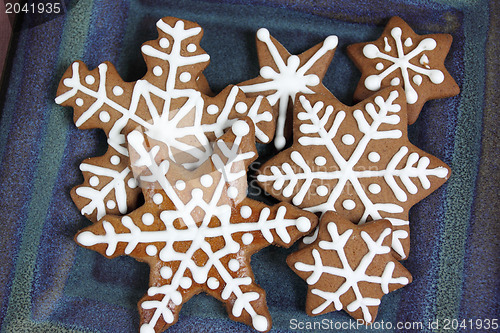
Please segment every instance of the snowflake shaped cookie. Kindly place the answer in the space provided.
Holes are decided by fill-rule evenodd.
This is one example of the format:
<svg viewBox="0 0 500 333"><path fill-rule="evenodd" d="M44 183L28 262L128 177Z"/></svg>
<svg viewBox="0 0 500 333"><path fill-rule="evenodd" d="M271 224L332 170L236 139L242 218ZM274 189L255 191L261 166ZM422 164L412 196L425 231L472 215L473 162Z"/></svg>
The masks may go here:
<svg viewBox="0 0 500 333"><path fill-rule="evenodd" d="M148 138L160 141L168 145L169 159L191 170L202 164L212 154L210 141L221 135L238 117L247 116L253 120L257 139L264 144L272 140L275 128L274 111L263 97L249 98L236 86L228 87L215 97L210 97L205 94L208 90L201 72L208 64L209 57L200 46L203 30L195 23L167 16L157 22L159 37L155 40L147 42L141 48L148 70L143 78L135 82L124 82L112 64L105 62L90 72L81 61L74 62L63 76L58 89L56 103L75 108L74 119L77 128L99 128L104 130L108 138L109 149L105 156L86 160L81 167L85 179L84 183L73 190L72 197L83 214L95 222L106 214L126 214L140 192L128 166L127 135L136 128L143 128Z"/></svg>
<svg viewBox="0 0 500 333"><path fill-rule="evenodd" d="M194 295L203 291L225 303L231 319L249 324L259 331L268 331L271 327L271 320L265 301L265 293L254 281L250 260L252 254L271 244L289 247L299 238L312 230L317 223L317 216L285 203L271 207L246 197L247 183L246 171L250 163L257 158L253 123L247 118L233 123L231 129L214 143L213 155L194 171L188 171L166 159L161 158L161 146L148 140L146 135L138 131L132 131L128 136L132 166L137 169L145 198L145 205L122 217L109 215L79 233L75 238L78 243L110 257L129 255L150 265L150 288L138 305L141 316L141 333L160 332L176 322L182 305Z"/></svg>
<svg viewBox="0 0 500 333"><path fill-rule="evenodd" d="M312 212L324 213L329 210L337 211L354 223L364 223L371 220L388 219L394 227L392 248L401 259L407 258L409 250L409 230L408 213L410 208L445 182L450 174L448 166L435 157L424 152L410 143L407 137L406 106L404 91L399 87L386 89L352 107L345 106L332 95L300 95L294 109L294 142L292 146L272 158L261 167L257 179L262 187L269 193L280 200L288 202ZM304 240L311 242L314 238Z"/></svg>
<svg viewBox="0 0 500 333"><path fill-rule="evenodd" d="M276 39L272 37L267 29L262 28L257 31L256 41L260 67L260 76L237 85L249 96L266 96L275 111L278 115L276 131L274 142L276 148L280 150L286 145L287 137L285 131L287 114L289 110L289 105L294 103L296 94L300 93L305 94L323 93L328 91L321 82L332 59L338 43L338 36L328 36L325 41L298 55L291 55Z"/></svg>
<svg viewBox="0 0 500 333"><path fill-rule="evenodd" d="M447 34L417 35L400 17L393 17L389 21L384 31L378 40L371 42L350 45L347 49L349 55L363 74L354 95L355 99L362 100L382 88L390 86L403 86L408 104L408 123L413 124L417 119L424 104L427 100L454 96L459 93L459 87L443 65L452 43L452 36Z"/></svg>
<svg viewBox="0 0 500 333"><path fill-rule="evenodd" d="M386 220L374 221L358 227L335 212L329 211L323 215L320 225L319 237L314 243L288 256L287 263L308 285L308 292L306 302L306 310L308 314L313 316L335 311L344 310L357 320L362 320L367 323L372 323L376 317L381 298L386 294L402 287L412 281L412 275L390 254L391 235L392 231L390 222Z"/></svg>

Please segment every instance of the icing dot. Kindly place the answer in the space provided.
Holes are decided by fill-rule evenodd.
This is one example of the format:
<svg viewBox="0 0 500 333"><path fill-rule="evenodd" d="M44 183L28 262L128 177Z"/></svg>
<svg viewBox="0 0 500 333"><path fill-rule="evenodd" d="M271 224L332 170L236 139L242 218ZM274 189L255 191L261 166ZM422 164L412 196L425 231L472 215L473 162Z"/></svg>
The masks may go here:
<svg viewBox="0 0 500 333"><path fill-rule="evenodd" d="M163 73L163 69L159 66L155 66L153 69L153 74L156 76L161 76Z"/></svg>
<svg viewBox="0 0 500 333"><path fill-rule="evenodd" d="M269 31L265 28L260 28L257 32L257 38L262 41L265 40L269 39L270 35Z"/></svg>
<svg viewBox="0 0 500 333"><path fill-rule="evenodd" d="M108 209L114 209L116 207L116 203L112 200L110 200L106 202L106 205Z"/></svg>
<svg viewBox="0 0 500 333"><path fill-rule="evenodd" d="M106 111L101 111L99 114L99 118L102 122L106 123L110 121L110 116L108 112Z"/></svg>
<svg viewBox="0 0 500 333"><path fill-rule="evenodd" d="M317 156L314 161L316 165L321 166L325 165L326 163L326 158L322 156Z"/></svg>
<svg viewBox="0 0 500 333"><path fill-rule="evenodd" d="M218 280L214 277L209 277L207 281L207 286L211 289L213 290L218 288L220 284Z"/></svg>
<svg viewBox="0 0 500 333"><path fill-rule="evenodd" d="M191 78L191 74L187 72L182 72L184 73L181 73L179 77L180 81L185 83L189 81Z"/></svg>
<svg viewBox="0 0 500 333"><path fill-rule="evenodd" d="M327 195L328 193L328 189L325 185L321 185L316 188L316 192L319 196L323 196L322 197Z"/></svg>
<svg viewBox="0 0 500 333"><path fill-rule="evenodd" d="M250 233L246 233L242 235L242 241L244 245L247 245L251 244L254 238L252 234Z"/></svg>
<svg viewBox="0 0 500 333"><path fill-rule="evenodd" d="M186 188L186 184L185 183L183 180L178 180L175 184L176 189L181 191L185 189Z"/></svg>
<svg viewBox="0 0 500 333"><path fill-rule="evenodd" d="M238 193L238 189L235 187L232 186L228 188L227 193L228 197L232 199L235 199L237 197Z"/></svg>
<svg viewBox="0 0 500 333"><path fill-rule="evenodd" d="M368 157L369 161L375 163L379 161L380 159L380 154L376 152L370 152L368 155Z"/></svg>
<svg viewBox="0 0 500 333"><path fill-rule="evenodd" d="M122 95L124 91L122 87L118 86L114 86L112 90L113 94L116 96L120 96Z"/></svg>
<svg viewBox="0 0 500 333"><path fill-rule="evenodd" d="M194 44L192 43L186 46L188 47L186 48L188 52L195 52L197 50L197 46Z"/></svg>
<svg viewBox="0 0 500 333"><path fill-rule="evenodd" d="M207 174L205 175L204 175L200 178L200 182L202 186L206 187L210 187L213 183L213 177Z"/></svg>
<svg viewBox="0 0 500 333"><path fill-rule="evenodd" d="M235 272L240 268L240 264L238 260L236 259L231 259L228 263L228 267L231 271Z"/></svg>
<svg viewBox="0 0 500 333"><path fill-rule="evenodd" d="M84 102L82 98L77 98L75 101L76 105L81 106L83 106Z"/></svg>
<svg viewBox="0 0 500 333"><path fill-rule="evenodd" d="M352 145L355 141L355 137L350 134L346 134L342 136L342 142L346 145Z"/></svg>
<svg viewBox="0 0 500 333"><path fill-rule="evenodd" d="M146 213L142 215L142 222L146 225L152 225L154 222L154 216L150 213Z"/></svg>
<svg viewBox="0 0 500 333"><path fill-rule="evenodd" d="M405 40L404 45L407 47L409 47L413 45L413 42L411 38L409 37Z"/></svg>
<svg viewBox="0 0 500 333"><path fill-rule="evenodd" d="M219 110L218 106L213 104L212 104L207 107L207 113L212 114L210 115L216 114Z"/></svg>
<svg viewBox="0 0 500 333"><path fill-rule="evenodd" d="M422 76L420 75L415 75L413 78L413 82L418 86L420 86L422 83Z"/></svg>
<svg viewBox="0 0 500 333"><path fill-rule="evenodd" d="M252 318L252 324L254 328L258 331L264 332L265 331L268 329L268 322L267 318L261 315L257 315Z"/></svg>
<svg viewBox="0 0 500 333"><path fill-rule="evenodd" d="M93 85L91 84L95 83L95 78L91 75L87 75L85 78L85 82L90 85Z"/></svg>
<svg viewBox="0 0 500 333"><path fill-rule="evenodd" d="M373 183L374 184L370 184L368 187L369 192L373 194L377 194L381 192L381 186L379 184Z"/></svg>
<svg viewBox="0 0 500 333"><path fill-rule="evenodd" d="M155 256L156 255L158 251L156 246L154 245L149 245L146 247L146 251L147 255L151 256Z"/></svg>
<svg viewBox="0 0 500 333"><path fill-rule="evenodd" d="M248 124L244 121L236 121L232 126L232 130L235 135L238 136L243 136L249 133L250 129Z"/></svg>
<svg viewBox="0 0 500 333"><path fill-rule="evenodd" d="M356 205L354 201L349 199L345 200L344 200L342 204L343 208L347 209L345 210L350 210L354 209Z"/></svg>
<svg viewBox="0 0 500 333"><path fill-rule="evenodd" d="M191 287L192 283L192 280L188 277L182 277L180 281L180 285L183 289L187 289Z"/></svg>
<svg viewBox="0 0 500 333"><path fill-rule="evenodd" d="M238 102L235 107L236 112L240 113L241 114L246 112L248 108L246 104L243 102Z"/></svg>
<svg viewBox="0 0 500 333"><path fill-rule="evenodd" d="M168 48L170 44L169 40L166 38L161 38L159 42L160 46L160 47L164 48Z"/></svg>
<svg viewBox="0 0 500 333"><path fill-rule="evenodd" d="M120 162L120 157L116 155L113 155L110 159L111 164L116 165L118 165Z"/></svg>
<svg viewBox="0 0 500 333"><path fill-rule="evenodd" d="M153 195L153 202L158 205L162 203L163 202L163 198L162 194L158 193L157 193Z"/></svg>
<svg viewBox="0 0 500 333"><path fill-rule="evenodd" d="M296 222L296 226L299 231L302 232L307 232L311 227L311 223L309 219L305 217L299 217Z"/></svg>
<svg viewBox="0 0 500 333"><path fill-rule="evenodd" d="M244 218L249 218L251 216L252 212L252 211L251 207L247 206L242 206L240 209L240 215Z"/></svg>
<svg viewBox="0 0 500 333"><path fill-rule="evenodd" d="M161 277L165 279L169 279L172 275L172 269L170 267L166 266L162 267L161 266L160 273Z"/></svg>
<svg viewBox="0 0 500 333"><path fill-rule="evenodd" d="M400 79L397 77L393 78L390 82L390 83L392 86L396 86L400 84Z"/></svg>
<svg viewBox="0 0 500 333"><path fill-rule="evenodd" d="M380 62L376 64L375 68L380 71L384 69L384 67L383 63Z"/></svg>
<svg viewBox="0 0 500 333"><path fill-rule="evenodd" d="M89 184L94 187L99 185L99 178L96 176L92 176L89 180Z"/></svg>
<svg viewBox="0 0 500 333"><path fill-rule="evenodd" d="M137 183L137 182L135 178L131 178L127 181L127 185L132 189L136 188L138 184Z"/></svg>

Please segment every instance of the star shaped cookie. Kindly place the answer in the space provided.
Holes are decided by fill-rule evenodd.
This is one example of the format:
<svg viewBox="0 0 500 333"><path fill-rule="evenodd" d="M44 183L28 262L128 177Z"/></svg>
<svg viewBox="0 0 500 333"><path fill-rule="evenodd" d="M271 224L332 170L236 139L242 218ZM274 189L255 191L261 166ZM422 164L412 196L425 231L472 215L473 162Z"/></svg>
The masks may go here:
<svg viewBox="0 0 500 333"><path fill-rule="evenodd" d="M259 250L272 244L289 247L298 239L312 230L317 224L317 216L285 203L273 206L266 205L248 198L246 172L250 163L257 158L253 123L248 117L232 124L231 129L215 141L211 157L194 171L187 171L169 160L160 141L150 140L147 135L135 129L127 136L132 167L139 180L145 199L143 206L124 216L107 215L98 222L79 232L74 239L81 245L97 251L110 258L126 254L150 265L150 286L146 295L138 303L141 319L141 333L162 332L177 321L182 305L194 295L203 291L224 303L231 319L249 324L259 331L268 331L271 327L271 320L265 300L265 292L255 282L250 263L251 255Z"/></svg>
<svg viewBox="0 0 500 333"><path fill-rule="evenodd" d="M56 103L74 108L74 123L81 129L98 128L104 130L107 136L108 150L104 156L86 159L80 167L84 175L84 183L74 188L70 194L83 215L95 222L107 214L124 214L134 209L140 192L130 169L126 138L129 133L139 127L143 127L149 139L161 141L167 145L170 159L188 169L195 169L211 156L211 142L221 135L237 118L247 116L254 122L257 141L264 143L270 142L274 135L276 118L270 105L264 97L249 98L236 86L229 86L216 96L210 96L208 84L202 74L211 59L199 45L204 31L197 23L166 16L157 22L158 38L143 44L141 48L147 67L147 72L143 78L134 82L124 82L113 65L107 61L91 71L82 61L75 61L62 76L57 92Z"/></svg>
<svg viewBox="0 0 500 333"><path fill-rule="evenodd" d="M407 23L398 17L393 17L389 21L380 38L372 42L360 43L348 46L347 53L361 71L362 75L354 94L355 99L362 100L383 88L391 86L400 86L404 87L408 108L408 123L413 124L417 119L425 102L429 100L454 96L459 93L460 89L445 67L444 63L452 42L452 36L448 34L441 34L419 35L414 32Z"/></svg>
<svg viewBox="0 0 500 333"><path fill-rule="evenodd" d="M409 251L409 210L413 205L427 196L446 181L450 173L448 166L437 158L421 150L409 142L407 135L407 123L405 95L401 87L389 87L352 107L344 105L331 94L299 95L294 106L293 143L291 147L277 154L260 167L257 179L263 189L281 201L290 202L299 207L319 214L333 209L355 223L364 223L371 220L388 219L394 227L392 248L400 259L407 258ZM304 239L311 242L314 237Z"/></svg>
<svg viewBox="0 0 500 333"><path fill-rule="evenodd" d="M260 75L254 79L237 84L249 97L266 96L278 116L274 144L279 151L285 146L288 139L287 130L287 115L291 110L297 93L307 94L324 93L328 91L321 82L332 59L338 43L338 36L329 36L321 43L298 55L291 55L276 39L272 37L267 29L262 28L257 31L256 40L257 50L260 67Z"/></svg>
<svg viewBox="0 0 500 333"><path fill-rule="evenodd" d="M373 221L360 226L352 223L335 212L329 211L323 215L320 224L318 237L313 243L288 256L287 263L294 272L307 282L308 288L306 303L306 311L309 315L314 316L334 311L345 310L355 319L362 320L366 323L372 323L376 317L381 298L386 294L406 285L412 281L412 275L392 255L390 250L392 229L391 223L386 220Z"/></svg>

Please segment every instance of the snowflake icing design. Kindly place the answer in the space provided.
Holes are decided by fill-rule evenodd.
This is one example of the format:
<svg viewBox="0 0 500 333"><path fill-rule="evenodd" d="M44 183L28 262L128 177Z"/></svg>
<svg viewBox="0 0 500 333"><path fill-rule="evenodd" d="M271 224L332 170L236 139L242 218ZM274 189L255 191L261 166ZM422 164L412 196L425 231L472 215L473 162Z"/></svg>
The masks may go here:
<svg viewBox="0 0 500 333"><path fill-rule="evenodd" d="M316 216L285 203L274 206L269 206L246 197L247 186L246 171L248 166L257 156L254 141L254 130L252 122L247 118L234 123L229 131L216 141L211 157L197 169L190 172L166 159L158 158L161 154L159 144L149 147L145 135L139 131L132 131L128 136L132 165L139 170L141 185L146 201L145 205L122 217L107 215L99 222L79 232L75 239L79 244L103 252L110 257L126 254L149 263L151 268L151 285L146 296L138 303L141 314L141 333L159 332L176 322L182 304L195 294L203 291L225 302L232 319L250 323L258 331L267 331L272 326L265 302L264 291L255 284L250 265L250 255L271 244L275 244L288 247L318 224Z"/></svg>
<svg viewBox="0 0 500 333"><path fill-rule="evenodd" d="M239 84L240 88L250 96L263 95L278 112L278 116L274 143L277 149L281 149L286 145L285 128L287 113L289 102L294 103L296 94L301 93L306 94L323 93L328 90L320 83L330 63L338 43L338 36L329 36L321 43L299 55L292 55L277 41L272 37L267 29L262 28L257 31L257 47L261 68L259 77Z"/></svg>
<svg viewBox="0 0 500 333"><path fill-rule="evenodd" d="M109 151L103 158L88 159L83 166L85 182L73 191L73 197L84 215L96 221L108 213L126 213L130 207L126 203L134 202L139 192L128 166L127 135L136 128L143 128L149 138L163 142L167 145L170 159L188 169L194 169L203 163L212 154L210 141L221 135L239 117L248 116L254 121L257 140L264 143L271 142L275 128L275 118L272 108L263 97L249 98L236 86L228 87L215 97L210 97L201 92L198 83L202 70L208 65L209 57L199 45L203 30L195 23L167 16L157 22L159 38L144 44L141 49L149 71L143 78L135 82L124 82L111 63L103 63L90 72L81 61L74 62L61 79L55 103L74 107L76 126L80 128L102 128L108 136ZM109 166L103 168L103 161Z"/></svg>
<svg viewBox="0 0 500 333"><path fill-rule="evenodd" d="M367 97L372 93L384 87L402 85L405 91L406 100L408 104L409 124L415 123L423 104L427 99L453 96L459 93L459 88L444 67L444 59L450 47L452 38L446 34L438 34L423 36L417 35L402 19L395 17L390 20L381 38L375 42L355 44L348 47L348 52L358 67L363 70L363 76L354 95L361 99Z"/></svg>
<svg viewBox="0 0 500 333"><path fill-rule="evenodd" d="M308 283L309 289L306 303L311 315L318 315L337 310L345 310L356 319L361 319L369 323L374 321L383 295L407 285L412 279L411 274L390 254L391 223L385 220L379 220L361 226L357 226L333 212L329 212L323 216L320 226L322 235L312 244L290 255L287 259L288 265Z"/></svg>
<svg viewBox="0 0 500 333"><path fill-rule="evenodd" d="M358 223L385 218L393 222L394 228L392 248L403 259L407 257L409 249L409 235L408 212L412 205L419 201L445 182L449 174L449 168L438 159L420 150L408 141L404 96L401 88L389 88L353 107L347 107L333 97L314 95L302 95L295 106L294 143L291 147L275 156L261 167L257 178L261 186L272 195L281 200L289 202L308 211L324 213L329 210L335 210L349 218L353 222ZM305 239L306 243L311 242L315 237Z"/></svg>

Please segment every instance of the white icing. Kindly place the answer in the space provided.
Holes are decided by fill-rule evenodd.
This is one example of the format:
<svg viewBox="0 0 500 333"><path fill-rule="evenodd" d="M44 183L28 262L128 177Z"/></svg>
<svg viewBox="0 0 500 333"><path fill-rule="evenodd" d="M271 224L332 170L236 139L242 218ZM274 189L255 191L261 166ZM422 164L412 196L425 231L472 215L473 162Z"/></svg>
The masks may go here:
<svg viewBox="0 0 500 333"><path fill-rule="evenodd" d="M416 74L413 78L413 82L418 86L420 86L421 85L423 80L422 76L417 74L417 76Z"/></svg>
<svg viewBox="0 0 500 333"><path fill-rule="evenodd" d="M105 123L109 122L111 118L108 112L106 111L101 111L99 114L99 119L104 123Z"/></svg>
<svg viewBox="0 0 500 333"><path fill-rule="evenodd" d="M213 177L209 174L205 174L200 178L200 182L202 186L206 187L210 187L213 183Z"/></svg>
<svg viewBox="0 0 500 333"><path fill-rule="evenodd" d="M167 266L164 266L160 268L160 274L163 279L167 279L171 278L173 273L171 268Z"/></svg>
<svg viewBox="0 0 500 333"><path fill-rule="evenodd" d="M354 136L353 136L350 134L346 134L342 136L342 143L344 143L346 145L350 145L354 144L355 140Z"/></svg>
<svg viewBox="0 0 500 333"><path fill-rule="evenodd" d="M245 219L250 217L252 213L252 211L251 207L245 205L240 208L240 215Z"/></svg>
<svg viewBox="0 0 500 333"><path fill-rule="evenodd" d="M323 156L317 156L314 161L317 166L323 166L325 165L327 161L325 157Z"/></svg>
<svg viewBox="0 0 500 333"><path fill-rule="evenodd" d="M323 213L341 205L341 209L351 210L352 204L343 203L346 188L350 183L349 191L354 191L362 214L360 220L352 222L363 223L369 220L377 220L403 211L403 207L396 202L383 202L381 197L368 197L363 180L369 178L377 178L377 182L393 193L400 202L407 201L406 191L414 195L418 189L414 183L419 182L424 189L430 188L430 177L446 178L448 171L445 167L428 168L430 159L417 153L409 153L408 147L403 146L382 165L378 165L376 170L362 166L356 168L363 157L374 163L380 161L380 153L367 149L377 140L387 140L387 145L391 146L391 141L400 138L402 134L401 128L405 128L407 124L402 124L397 113L401 111L401 107L395 101L399 93L394 89L386 99L376 95L373 103L367 103L364 110L356 110L348 116L345 111L339 110L334 114L333 108L319 101L312 105L304 95L298 99L302 110L296 115L301 122L298 130L306 135L300 136L298 142L306 152L318 146L330 153L329 160L333 160L329 169L310 166L299 150L291 149L290 160L278 166L271 166L269 174L260 174L256 177L260 183L269 182L284 198L290 198L293 204L312 212ZM339 140L337 133L342 132L344 124L352 124L345 121L346 117L353 117L357 124L360 135L350 156L343 156L338 150ZM320 204L312 203L307 199L313 195L322 194L323 189L317 190L318 186L335 181ZM400 246L394 242L395 247ZM340 200L340 205L336 204Z"/></svg>
<svg viewBox="0 0 500 333"><path fill-rule="evenodd" d="M162 38L159 40L159 44L161 48L168 48L170 44L169 40L166 38Z"/></svg>
<svg viewBox="0 0 500 333"><path fill-rule="evenodd" d="M407 47L409 47L413 45L413 42L411 38L409 37L405 40L404 45Z"/></svg>
<svg viewBox="0 0 500 333"><path fill-rule="evenodd" d="M323 197L327 195L328 195L329 191L327 187L323 185L321 185L316 188L316 192L319 196Z"/></svg>
<svg viewBox="0 0 500 333"><path fill-rule="evenodd" d="M191 80L191 74L188 72L184 72L180 74L179 79L180 81L185 83Z"/></svg>
<svg viewBox="0 0 500 333"><path fill-rule="evenodd" d="M175 209L161 212L159 223L164 224L161 228L153 230L142 230L128 215L121 218L120 230L108 221L103 221L104 235L86 231L79 234L76 241L86 246L101 244L107 245L105 252L108 257L116 253L118 243L126 243L124 254L130 254L140 246L145 248L149 256L154 252L150 246L156 247L155 256L163 263L175 263L176 270L172 273L166 270L162 275L168 276L169 281L161 285L150 286L148 296L162 295L158 298L144 301L141 305L144 310L154 309L150 321L141 325L141 331L147 331L154 328L160 317L167 323L173 323L175 318L173 305L180 305L183 301L179 288L186 288L193 283L206 284L208 288L215 289L223 286L220 297L225 300L232 296L232 315L239 318L245 310L252 320L255 330L267 330L269 325L268 320L255 309L253 303L260 298L260 293L244 291L242 287L253 283L252 278L239 272L250 269L243 262L236 259L243 246L250 244L255 234L269 243L280 242L291 245L292 238L289 232L295 229L305 233L311 229L311 222L305 217L291 219L286 217L288 213L288 206L266 207L259 211L254 222L236 223L232 219L234 207L225 189L233 187L246 190L247 182L245 161L255 157L254 151L242 152L240 147L248 147L250 141L249 128L236 121L232 128L236 132L245 134L245 144L242 144L243 137L235 133L234 143L227 143L222 139L216 140L214 153L203 170L214 170L210 173L213 183L211 189L194 188L176 189L169 180L172 171L175 182L178 178L179 166L167 160L157 162L158 146L149 147L142 133L136 130L132 131L127 137L130 147L134 152L131 164L135 167L148 169L140 178L141 183L155 184L171 201ZM214 250L208 240L223 236L225 244L222 248ZM199 266L194 257L199 250L207 254L208 259L204 265ZM189 248L178 253L173 245L177 242L188 242ZM158 205L163 201L163 194L157 193L152 196L153 202ZM218 225L209 223L215 218L219 220ZM229 263L227 268L222 263L223 259ZM241 207L244 215L246 210L244 203ZM182 221L180 229L175 221ZM209 276L215 272L217 278ZM236 241L241 234L241 242ZM185 275L192 275L192 280ZM296 214L296 208L292 212Z"/></svg>
<svg viewBox="0 0 500 333"><path fill-rule="evenodd" d="M187 49L188 52L192 52L191 53L196 51L197 50L197 46L195 44L191 43L192 44L188 44L186 49Z"/></svg>
<svg viewBox="0 0 500 333"><path fill-rule="evenodd" d="M369 192L373 194L377 194L381 192L381 186L379 184L373 183L374 184L370 184L368 187Z"/></svg>
<svg viewBox="0 0 500 333"><path fill-rule="evenodd" d="M156 76L161 76L163 73L163 69L159 66L155 66L153 69L153 74Z"/></svg>
<svg viewBox="0 0 500 333"><path fill-rule="evenodd" d="M84 102L82 98L77 98L75 101L75 103L76 105L81 107L82 105L83 107Z"/></svg>
<svg viewBox="0 0 500 333"><path fill-rule="evenodd" d="M311 68L327 54L336 48L338 43L338 36L331 36L327 37L320 48L301 66L299 57L295 55L291 55L286 59L282 58L267 29L262 28L257 31L257 39L264 44L268 52L271 56L273 63L277 67L277 71L268 66L261 67L260 76L267 81L250 85L240 86L245 93L262 93L268 91L274 91L266 97L273 107L279 102L278 107L279 110L274 143L277 149L282 149L286 144L286 139L284 135L284 129L286 121L286 115L289 101L294 102L297 93L302 93L311 94L315 92L311 88L319 85L321 81L319 77L315 74L310 73Z"/></svg>
<svg viewBox="0 0 500 333"><path fill-rule="evenodd" d="M242 235L242 242L244 245L248 245L252 243L254 238L252 234L250 233L246 233Z"/></svg>
<svg viewBox="0 0 500 333"><path fill-rule="evenodd" d="M124 92L123 88L119 86L114 86L112 90L113 94L116 96L121 96Z"/></svg>
<svg viewBox="0 0 500 333"><path fill-rule="evenodd" d="M133 178L131 178L127 181L127 185L132 189L136 188L138 184L137 185L137 181Z"/></svg>
<svg viewBox="0 0 500 333"><path fill-rule="evenodd" d="M98 186L99 184L99 178L96 176L92 176L89 180L89 184L94 187Z"/></svg>
<svg viewBox="0 0 500 333"><path fill-rule="evenodd" d="M393 86L398 86L400 83L400 79L397 77L396 77L394 78L390 81L390 84Z"/></svg>
<svg viewBox="0 0 500 333"><path fill-rule="evenodd" d="M402 42L402 31L400 27L396 27L391 30L391 35L395 42L396 46L397 56L393 56L388 53L392 50L388 47L388 38L384 37L385 46L383 51L373 44L366 45L363 49L364 56L370 59L383 59L393 63L386 70L375 68L384 72L368 76L364 82L366 89L373 91L378 91L381 87L381 83L388 75L397 70L400 70L404 88L408 104L415 104L418 99L418 95L410 80L410 70L420 76L425 75L435 84L441 84L444 80L444 74L439 70L428 67L429 59L423 52L428 50L432 50L436 48L437 44L435 40L431 38L425 38L412 49L405 52ZM411 63L411 60L420 55L421 55L419 62L423 67ZM410 47L414 43L408 38L405 42L405 46ZM400 85L393 80L392 80L391 85ZM417 78L416 86L419 86Z"/></svg>
<svg viewBox="0 0 500 333"><path fill-rule="evenodd" d="M91 75L87 75L85 78L85 82L89 85L91 85L95 83L95 78Z"/></svg>
<svg viewBox="0 0 500 333"><path fill-rule="evenodd" d="M118 155L115 155L111 156L110 160L111 164L116 165L118 165L119 164L121 160L119 156Z"/></svg>
<svg viewBox="0 0 500 333"><path fill-rule="evenodd" d="M380 71L384 69L384 67L383 63L380 62L376 64L375 68Z"/></svg>
<svg viewBox="0 0 500 333"><path fill-rule="evenodd" d="M116 208L116 204L115 201L111 200L109 200L106 202L106 206L108 209L112 209Z"/></svg>
<svg viewBox="0 0 500 333"><path fill-rule="evenodd" d="M152 225L154 222L154 216L150 213L146 213L142 215L142 222L146 225Z"/></svg>
<svg viewBox="0 0 500 333"><path fill-rule="evenodd" d="M242 114L246 112L248 109L248 105L247 107L246 103L242 102L238 102L235 107L235 109L238 113Z"/></svg>
<svg viewBox="0 0 500 333"><path fill-rule="evenodd" d="M349 200L344 200L342 203L343 208L347 210L353 210L356 206L355 202L353 200L347 199Z"/></svg>
<svg viewBox="0 0 500 333"><path fill-rule="evenodd" d="M365 322L371 322L375 319L370 314L369 306L379 306L381 299L365 297L361 292L359 282L366 283L378 284L384 295L388 293L390 284L406 285L410 282L405 276L393 277L396 259L389 259L381 275L377 276L368 275L367 270L377 255L384 255L390 253L390 248L382 245L386 237L391 236L391 228L384 229L376 241L367 232L361 231L360 235L368 250L356 267L348 261L350 253L346 253L346 245L350 240L354 230L349 229L340 234L335 223L331 222L326 226L332 241L321 240L318 245L322 252L313 247L311 252L315 264L308 264L298 261L293 265L297 270L311 273L305 281L310 285L311 293L324 299L324 302L312 310L312 314L319 314L332 304L336 310L346 309L351 312L361 309ZM316 283L322 278L323 274L337 276L344 278L344 282L335 290L322 290L317 288ZM340 260L339 266L328 266L324 264L327 259L322 256L337 256ZM355 300L348 304L343 304L339 299L350 290L354 293Z"/></svg>
<svg viewBox="0 0 500 333"><path fill-rule="evenodd" d="M232 199L235 199L238 195L238 189L236 187L232 187L232 186L228 188L227 193L228 197Z"/></svg>
<svg viewBox="0 0 500 333"><path fill-rule="evenodd" d="M158 250L156 246L154 245L148 245L146 248L146 252L148 256L155 256L158 252Z"/></svg>
<svg viewBox="0 0 500 333"><path fill-rule="evenodd" d="M219 111L219 109L217 105L212 104L207 107L207 112L212 115L217 114Z"/></svg>
<svg viewBox="0 0 500 333"><path fill-rule="evenodd" d="M180 191L183 191L186 187L186 183L182 180L177 180L175 184L175 188Z"/></svg>

